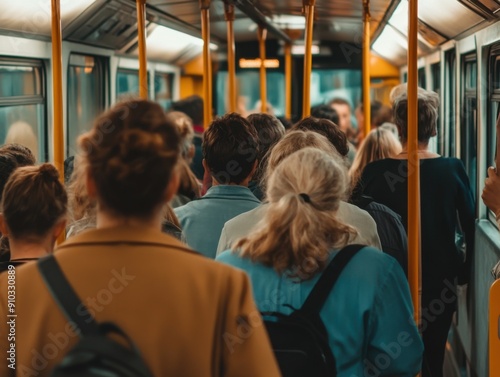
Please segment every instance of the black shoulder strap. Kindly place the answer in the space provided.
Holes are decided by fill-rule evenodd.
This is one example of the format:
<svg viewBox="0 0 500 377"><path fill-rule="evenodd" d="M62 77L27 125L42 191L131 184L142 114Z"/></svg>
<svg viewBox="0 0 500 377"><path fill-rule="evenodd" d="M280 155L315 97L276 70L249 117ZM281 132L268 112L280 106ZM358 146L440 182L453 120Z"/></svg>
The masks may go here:
<svg viewBox="0 0 500 377"><path fill-rule="evenodd" d="M301 311L309 313L319 313L338 278L344 268L355 254L360 250L366 246L364 245L355 244L353 245L349 245L340 250L326 268L310 293L300 310Z"/></svg>
<svg viewBox="0 0 500 377"><path fill-rule="evenodd" d="M59 307L69 321L74 323L81 332L81 337L89 334L98 332L98 326L94 319L71 286L53 255L40 259L37 263L39 270L46 285L49 291Z"/></svg>

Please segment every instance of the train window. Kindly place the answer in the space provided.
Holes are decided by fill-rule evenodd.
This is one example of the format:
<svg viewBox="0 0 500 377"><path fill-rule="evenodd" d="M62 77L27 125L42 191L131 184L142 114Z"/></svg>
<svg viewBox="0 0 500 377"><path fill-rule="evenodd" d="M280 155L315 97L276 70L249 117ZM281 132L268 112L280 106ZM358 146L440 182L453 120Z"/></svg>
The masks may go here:
<svg viewBox="0 0 500 377"><path fill-rule="evenodd" d="M20 143L30 148L39 161L48 161L46 118L46 106L44 68L41 61L21 60L0 60L0 144L12 142Z"/></svg>
<svg viewBox="0 0 500 377"><path fill-rule="evenodd" d="M444 144L442 146L441 154L448 156L455 156L455 145L456 121L455 123L456 111L456 59L455 50L450 50L445 53L445 88L443 88L444 92L444 128L442 131Z"/></svg>
<svg viewBox="0 0 500 377"><path fill-rule="evenodd" d="M418 86L422 88L426 89L426 79L425 68L423 67L418 69Z"/></svg>
<svg viewBox="0 0 500 377"><path fill-rule="evenodd" d="M460 141L461 148L460 149L461 158L465 166L470 182L473 195L476 199L477 153L476 147L477 145L477 125L476 121L477 105L477 93L476 89L477 79L477 59L474 53L463 58L463 67L462 82L464 83L462 89L462 99Z"/></svg>
<svg viewBox="0 0 500 377"><path fill-rule="evenodd" d="M238 90L238 105L242 107L247 111L254 112L260 112L260 80L259 71L255 70L246 70L237 73L236 77ZM266 73L266 86L267 100L276 116L280 116L284 115L285 101L283 90L278 90L275 88L284 88L284 74L281 72L273 72L268 70ZM220 115L226 113L227 103L227 90L228 72L222 71L217 73L217 114Z"/></svg>
<svg viewBox="0 0 500 377"><path fill-rule="evenodd" d="M116 85L116 97L118 102L122 98L129 96L135 96L139 95L139 71L132 69L118 68L117 72ZM149 70L147 73L147 81L149 84ZM149 96L149 90L148 92L148 98ZM156 88L156 82L155 85Z"/></svg>
<svg viewBox="0 0 500 377"><path fill-rule="evenodd" d="M488 91L488 99L487 138L487 162L488 166L494 166L496 154L500 152L496 150L496 121L500 112L500 45L496 45L491 48L488 71L489 82ZM489 210L489 217L493 224L496 224L495 215Z"/></svg>
<svg viewBox="0 0 500 377"><path fill-rule="evenodd" d="M103 59L97 57L77 54L71 54L69 63L68 72L67 94L68 108L67 157L76 154L76 140L79 135L89 130L95 117L104 110L106 102L105 89L105 63Z"/></svg>
<svg viewBox="0 0 500 377"><path fill-rule="evenodd" d="M436 63L431 65L431 70L432 90L439 94L440 92L440 82L441 74L440 70L441 68L440 63Z"/></svg>
<svg viewBox="0 0 500 377"><path fill-rule="evenodd" d="M348 100L353 105L352 112L360 101L362 94L362 79L360 70L339 69L335 70L312 70L311 83L311 104L314 105L322 103L327 103L336 97ZM355 121L354 117L351 118Z"/></svg>
<svg viewBox="0 0 500 377"><path fill-rule="evenodd" d="M166 111L170 106L172 101L173 85L174 74L170 73L165 73L155 72L154 80L155 96L155 101L158 102Z"/></svg>

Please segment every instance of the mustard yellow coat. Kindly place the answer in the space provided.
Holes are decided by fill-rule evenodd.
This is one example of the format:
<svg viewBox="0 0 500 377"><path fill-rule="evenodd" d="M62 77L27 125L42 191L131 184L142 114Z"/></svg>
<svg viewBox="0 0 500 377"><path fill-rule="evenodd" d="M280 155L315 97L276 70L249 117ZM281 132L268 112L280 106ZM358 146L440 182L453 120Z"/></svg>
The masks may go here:
<svg viewBox="0 0 500 377"><path fill-rule="evenodd" d="M280 375L266 332L252 298L251 288L247 276L242 272L200 256L175 239L160 232L147 228L118 227L92 230L71 238L56 250L55 256L74 289L98 321L112 321L122 328L135 342L154 376L228 376L249 377L262 376L271 377ZM9 376L15 366L15 376L47 376L54 366L79 339L46 289L36 264L32 262L16 269L15 275L6 273L0 274L0 376ZM14 312L9 313L8 296L9 277L15 276L15 303ZM16 354L12 352L11 342ZM13 314L18 317L6 317Z"/></svg>

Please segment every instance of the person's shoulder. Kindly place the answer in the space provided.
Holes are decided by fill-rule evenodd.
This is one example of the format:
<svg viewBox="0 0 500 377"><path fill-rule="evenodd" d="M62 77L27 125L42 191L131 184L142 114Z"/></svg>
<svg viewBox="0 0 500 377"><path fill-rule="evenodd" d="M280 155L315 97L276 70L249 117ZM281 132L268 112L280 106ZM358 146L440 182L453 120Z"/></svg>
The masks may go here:
<svg viewBox="0 0 500 377"><path fill-rule="evenodd" d="M266 204L262 204L246 212L244 212L227 221L224 226L228 229L235 227L240 228L238 227L245 226L252 226L263 217L266 209Z"/></svg>
<svg viewBox="0 0 500 377"><path fill-rule="evenodd" d="M228 250L226 250L217 256L215 260L220 263L223 264L232 266L240 269L244 269L248 263L249 261L245 258L241 257L241 256L238 251Z"/></svg>
<svg viewBox="0 0 500 377"><path fill-rule="evenodd" d="M365 210L360 208L354 204L348 203L349 202L340 201L339 206L338 212L338 216L341 218L345 217L354 218L367 221L372 222L373 220L369 213Z"/></svg>
<svg viewBox="0 0 500 377"><path fill-rule="evenodd" d="M384 276L392 271L396 268L401 268L396 260L392 257L382 251L375 248L371 246L365 246L359 251L357 256L353 258L353 266L361 269L364 274L368 274L380 276Z"/></svg>

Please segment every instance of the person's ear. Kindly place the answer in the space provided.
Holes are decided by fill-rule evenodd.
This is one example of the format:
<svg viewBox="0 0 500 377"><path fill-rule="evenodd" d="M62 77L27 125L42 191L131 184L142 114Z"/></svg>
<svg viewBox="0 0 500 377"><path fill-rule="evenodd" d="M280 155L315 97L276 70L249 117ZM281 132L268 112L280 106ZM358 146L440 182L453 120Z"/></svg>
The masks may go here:
<svg viewBox="0 0 500 377"><path fill-rule="evenodd" d="M58 239L59 237L65 229L66 227L66 219L62 219L64 220L59 221L54 227L52 231L53 236L54 240Z"/></svg>
<svg viewBox="0 0 500 377"><path fill-rule="evenodd" d="M97 195L97 190L96 186L95 181L89 172L87 172L85 178L86 176L86 185L87 195L92 199L96 199Z"/></svg>
<svg viewBox="0 0 500 377"><path fill-rule="evenodd" d="M165 191L165 200L167 203L177 194L180 182L180 177L178 169L174 169L172 173L171 177Z"/></svg>
<svg viewBox="0 0 500 377"><path fill-rule="evenodd" d="M210 176L211 171L205 159L203 159L202 162L203 167L206 173L207 172Z"/></svg>
<svg viewBox="0 0 500 377"><path fill-rule="evenodd" d="M3 214L0 214L0 231L3 236L8 236L9 233L7 225L5 221L5 218Z"/></svg>

